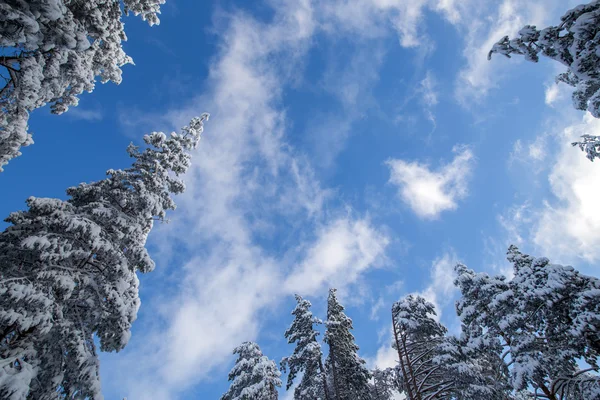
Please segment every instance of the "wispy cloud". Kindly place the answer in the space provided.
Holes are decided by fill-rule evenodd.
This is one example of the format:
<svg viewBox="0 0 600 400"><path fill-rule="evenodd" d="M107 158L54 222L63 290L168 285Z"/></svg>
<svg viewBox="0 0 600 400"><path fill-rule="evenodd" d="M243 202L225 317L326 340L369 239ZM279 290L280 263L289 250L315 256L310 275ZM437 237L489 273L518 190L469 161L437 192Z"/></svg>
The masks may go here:
<svg viewBox="0 0 600 400"><path fill-rule="evenodd" d="M425 19L427 12L436 12L455 27L464 41L463 58L465 62L456 80L455 93L456 97L463 105L468 106L474 101L480 101L499 83L502 76L507 74L512 66L522 61L513 59L508 61L499 58L490 63L487 59L487 55L493 44L505 35L513 35L526 24L545 26L557 23L561 14L567 9L580 3L580 0L549 0L542 4L523 0L482 1L470 0L411 0L361 0L350 2L343 0L335 0L321 4L317 18L321 27L331 33L350 32L366 38L374 38L384 36L391 26L397 33L400 45L407 48L417 49L426 56L435 49L435 44L428 34Z"/></svg>
<svg viewBox="0 0 600 400"><path fill-rule="evenodd" d="M550 133L542 133L530 141L518 139L513 145L513 148L509 155L507 164L510 168L515 166L522 167L526 164L529 168L529 171L539 174L549 167L548 159L551 157L554 151L551 141Z"/></svg>
<svg viewBox="0 0 600 400"><path fill-rule="evenodd" d="M321 112L311 117L312 123L306 134L314 146L313 152L313 162L317 167L326 168L331 167L339 153L343 150L348 139L352 136L354 125L365 116L370 109L376 109L378 105L372 93L374 87L378 82L380 74L380 69L385 57L385 52L379 43L375 41L369 41L354 45L346 51L344 58L328 60L327 68L319 82L319 87L334 98L339 104L335 111Z"/></svg>
<svg viewBox="0 0 600 400"><path fill-rule="evenodd" d="M320 230L317 241L309 248L303 262L295 268L284 284L287 291L291 293L295 291L308 295L313 295L323 290L327 287L344 287L355 280L364 270L375 265L380 261L389 240L385 235L374 230L367 220L350 221L344 218L332 223Z"/></svg>
<svg viewBox="0 0 600 400"><path fill-rule="evenodd" d="M351 2L337 0L326 3L319 14L324 27L330 31L341 31L357 33L364 37L374 37L383 36L389 26L397 32L400 45L407 48L419 49L426 56L435 49L435 44L428 34L425 18L427 12L438 13L456 28L464 41L463 56L465 63L456 80L455 93L456 97L463 105L468 106L474 101L481 101L489 91L497 86L502 76L507 74L511 66L521 61L513 60L507 61L499 59L489 62L486 55L494 43L505 35L514 35L522 27L527 24L542 26L557 23L563 11L581 2L577 0L562 1L558 0L547 0L543 4L521 0L484 1L466 0L459 1L453 0L362 0Z"/></svg>
<svg viewBox="0 0 600 400"><path fill-rule="evenodd" d="M577 149L571 147L569 143L579 139L582 134L600 135L600 122L587 113L582 123L567 127L559 139L563 146L549 176L550 188L556 199L546 201L539 217L539 222L534 233L534 242L543 249L545 255L568 260L580 257L589 262L595 262L600 260L600 215L597 211L597 206L600 195L600 188L597 183L600 182L600 170L596 164L591 162Z"/></svg>
<svg viewBox="0 0 600 400"><path fill-rule="evenodd" d="M560 64L556 64L558 65L554 65L554 73L545 86L545 104L551 107L559 106L567 103L567 98L570 98L574 88L564 83L557 83L555 80L555 76L563 72L565 67Z"/></svg>
<svg viewBox="0 0 600 400"><path fill-rule="evenodd" d="M433 49L433 43L429 38L425 29L424 18L426 11L431 10L441 13L449 22L456 23L460 20L460 13L454 0L435 1L431 0L362 0L351 2L343 0L336 0L327 3L322 9L326 27L330 30L342 30L354 32L366 37L382 36L390 25L397 33L400 45L407 48L421 48L428 52Z"/></svg>
<svg viewBox="0 0 600 400"><path fill-rule="evenodd" d="M474 162L473 153L469 147L460 146L453 149L455 156L452 162L442 166L436 170L432 170L429 165L420 163L394 159L390 160L386 163L390 169L390 177L389 182L398 187L399 197L420 217L426 219L435 219L444 211L453 210L458 207L457 201L466 197L468 193L467 186Z"/></svg>
<svg viewBox="0 0 600 400"><path fill-rule="evenodd" d="M73 119L86 121L93 122L97 122L102 120L104 116L102 111L99 109L86 109L79 107L70 107L68 112L64 114Z"/></svg>
<svg viewBox="0 0 600 400"><path fill-rule="evenodd" d="M581 151L572 147L570 143L579 139L582 134L600 135L600 122L587 113L582 121L561 129L552 136L542 135L525 147L521 145L521 153L531 160L543 163L549 168L548 185L550 196L545 195L539 199L528 198L521 204L514 205L498 217L499 222L508 238L507 242L528 247L539 254L564 263L577 263L583 261L591 263L600 260L600 217L596 211L596 206L600 193L597 183L600 178L600 171L595 163L590 162ZM558 145L558 152L549 145L553 142Z"/></svg>
<svg viewBox="0 0 600 400"><path fill-rule="evenodd" d="M423 104L423 109L428 119L432 124L435 131L436 125L436 118L434 112L434 108L438 103L437 81L432 71L427 71L426 75L421 81L417 91L420 95L421 101L422 106Z"/></svg>
<svg viewBox="0 0 600 400"><path fill-rule="evenodd" d="M381 265L389 239L368 218L326 206L332 190L323 188L306 158L297 154L286 139L286 116L280 98L284 85L308 47L315 28L312 5L309 1L277 3L273 22L261 23L244 13L233 13L222 36L221 51L210 66L208 93L156 119L175 127L183 125L190 116L205 110L211 111L211 119L186 179L187 192L178 198L178 208L169 225L157 226L151 237L152 245L163 263L185 263L185 267L171 270L179 290L172 297L162 296L144 307L153 308L160 323L133 339L125 355L131 368L127 377L110 376L131 398L173 399L229 361L232 346L243 340L254 340L258 334L261 321L260 315L294 292L317 294L333 283L342 290L371 268ZM148 354L144 343L152 343L152 353ZM278 250L273 254L273 245L265 246L265 241L273 243ZM132 360L145 360L139 365Z"/></svg>
<svg viewBox="0 0 600 400"><path fill-rule="evenodd" d="M558 83L552 83L546 87L545 94L545 103L550 106L551 106L558 100L560 93L560 87Z"/></svg>
<svg viewBox="0 0 600 400"><path fill-rule="evenodd" d="M459 261L453 250L450 250L442 256L435 259L432 263L430 270L430 276L429 285L422 291L417 293L436 306L437 317L441 318L444 307L451 303L457 290L454 284L454 267Z"/></svg>

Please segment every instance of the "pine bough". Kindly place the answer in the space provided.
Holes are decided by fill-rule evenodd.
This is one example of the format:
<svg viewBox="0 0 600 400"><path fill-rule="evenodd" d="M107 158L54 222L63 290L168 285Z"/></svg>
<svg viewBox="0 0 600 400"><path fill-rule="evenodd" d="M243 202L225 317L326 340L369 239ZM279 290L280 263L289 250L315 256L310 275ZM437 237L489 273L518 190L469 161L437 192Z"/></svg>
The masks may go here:
<svg viewBox="0 0 600 400"><path fill-rule="evenodd" d="M48 104L52 113L61 114L79 103L78 96L85 91L90 92L94 89L96 77L103 82L121 83L121 66L134 63L122 48L122 42L127 40L122 19L122 11L138 15L152 26L159 23L158 15L165 0L15 0L0 2L0 78L4 82L0 82L0 173L9 161L21 154L20 148L34 143L28 127L29 112Z"/></svg>

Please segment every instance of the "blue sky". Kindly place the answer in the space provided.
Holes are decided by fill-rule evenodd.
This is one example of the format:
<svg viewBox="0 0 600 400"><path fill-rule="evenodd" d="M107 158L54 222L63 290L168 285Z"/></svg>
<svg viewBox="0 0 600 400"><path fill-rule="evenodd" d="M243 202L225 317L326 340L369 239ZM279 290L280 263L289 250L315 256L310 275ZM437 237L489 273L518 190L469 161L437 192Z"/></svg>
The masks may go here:
<svg viewBox="0 0 600 400"><path fill-rule="evenodd" d="M27 196L62 197L67 186L104 177L104 170L128 166L125 146L151 130L175 130L203 111L212 113L203 137L170 224L156 225L147 243L157 263L156 272L140 277L142 304L129 346L121 353L101 355L103 387L107 399L217 399L226 389L233 348L244 340L257 341L266 355L278 361L292 351L283 338L297 292L313 301L315 314L325 317L324 301L329 287L337 287L354 323L357 342L370 365L389 366L394 362L389 346L389 310L393 301L417 291L436 304L443 320L454 333L458 328L454 313L453 267L458 260L478 271L507 272L504 253L511 242L526 251L598 276L596 266L600 256L600 217L597 211L599 169L568 143L584 133L600 135L600 122L571 108L569 88L553 84L560 67L544 61L536 65L517 59L485 59L493 42L529 23L547 26L580 1L470 0L359 0L234 2L179 2L168 0L156 28L128 17L126 49L137 65L125 67L122 85L98 85L94 93L82 96L80 106L59 117L37 109L29 120L36 143L9 164L0 179L4 191L0 207L2 215L23 208Z"/></svg>

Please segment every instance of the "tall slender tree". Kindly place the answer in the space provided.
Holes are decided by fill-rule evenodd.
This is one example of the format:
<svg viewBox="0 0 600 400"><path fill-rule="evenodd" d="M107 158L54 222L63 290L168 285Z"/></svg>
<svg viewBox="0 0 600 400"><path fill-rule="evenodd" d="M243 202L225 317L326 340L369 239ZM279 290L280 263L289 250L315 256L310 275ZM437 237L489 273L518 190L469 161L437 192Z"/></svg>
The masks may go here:
<svg viewBox="0 0 600 400"><path fill-rule="evenodd" d="M336 289L330 289L328 300L326 330L324 340L329 346L329 354L325 364L332 383L335 400L356 400L369 399L369 386L370 372L365 366L366 362L357 354L359 348L355 343L354 337L351 332L353 328L352 321L344 312L344 308L339 302L336 295Z"/></svg>
<svg viewBox="0 0 600 400"><path fill-rule="evenodd" d="M302 378L294 391L294 400L330 400L327 385L326 376L322 360L323 354L317 338L319 332L314 329L314 323L323 323L312 315L311 309L311 303L300 296L295 294L297 305L292 313L295 318L291 326L284 334L290 344L296 344L293 354L289 357L284 358L281 362L281 366L284 373L289 367L289 372L286 389L289 390L298 374L303 373Z"/></svg>
<svg viewBox="0 0 600 400"><path fill-rule="evenodd" d="M13 400L34 399L102 399L98 370L98 355L94 338L98 340L101 351L118 351L124 348L130 337L130 329L140 305L137 273L153 271L155 265L145 248L146 239L155 221L165 219L166 211L176 208L171 195L183 192L185 187L179 176L187 171L191 158L189 151L197 146L207 114L194 118L181 134L156 132L143 136L147 146L143 151L131 144L127 150L134 161L132 167L122 170L108 170L106 179L88 184L84 183L67 190L68 200L30 197L27 201L28 210L13 213L5 220L11 224L0 236L0 398Z"/></svg>
<svg viewBox="0 0 600 400"><path fill-rule="evenodd" d="M122 42L127 40L122 19L123 12L139 15L151 25L160 23L157 16L165 0L88 0L84 1L66 0L11 0L0 3L0 118L0 171L13 158L19 156L21 147L33 143L28 127L29 112L50 103L51 113L60 114L79 103L78 96L85 91L90 92L94 89L96 77L104 83L109 81L119 84L121 80L121 67L132 62L122 48Z"/></svg>
<svg viewBox="0 0 600 400"><path fill-rule="evenodd" d="M245 342L234 349L233 353L238 355L236 363L229 374L229 379L232 383L229 389L221 398L221 400L277 400L278 396L277 388L282 385L280 378L281 374L277 367L275 362L264 356L257 344L252 342Z"/></svg>

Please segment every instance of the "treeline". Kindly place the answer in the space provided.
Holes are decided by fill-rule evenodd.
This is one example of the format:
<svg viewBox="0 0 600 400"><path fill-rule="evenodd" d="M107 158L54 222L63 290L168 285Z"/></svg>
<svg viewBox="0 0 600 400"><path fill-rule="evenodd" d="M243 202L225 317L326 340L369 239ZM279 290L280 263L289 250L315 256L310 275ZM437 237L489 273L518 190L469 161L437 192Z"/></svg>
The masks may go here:
<svg viewBox="0 0 600 400"><path fill-rule="evenodd" d="M455 284L462 294L455 307L462 326L460 336L450 335L447 328L437 320L434 305L418 295L409 295L394 303L391 308L392 347L397 355L397 365L393 368L368 370L365 362L358 354L358 347L351 332L353 325L337 298L335 289L330 289L327 306L327 319L323 322L312 314L310 302L297 294L292 324L284 334L289 343L295 346L292 355L280 361L280 371L288 372L286 390L294 388L294 400L387 400L400 393L410 400L456 399L461 400L500 399L514 400L537 399L564 400L600 400L600 380L598 361L600 346L600 280L580 273L571 267L550 263L547 258L537 258L521 253L515 245L508 248L507 259L514 265L512 278L477 273L460 263L455 268ZM244 400L277 399L277 389L282 383L275 362L265 357L255 343L245 342L233 352L240 356L228 377L232 385L220 400ZM328 352L325 358L316 325L325 324L323 343L327 344Z"/></svg>

